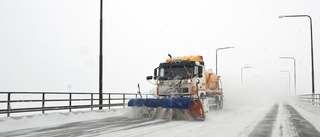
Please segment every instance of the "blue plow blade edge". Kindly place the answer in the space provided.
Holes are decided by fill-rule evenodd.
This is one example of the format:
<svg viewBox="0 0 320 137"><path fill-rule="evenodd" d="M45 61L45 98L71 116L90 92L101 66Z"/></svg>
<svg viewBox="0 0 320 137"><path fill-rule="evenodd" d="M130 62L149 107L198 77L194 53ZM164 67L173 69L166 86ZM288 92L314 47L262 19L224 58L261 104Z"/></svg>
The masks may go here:
<svg viewBox="0 0 320 137"><path fill-rule="evenodd" d="M191 98L168 98L158 99L151 98L147 99L130 99L128 103L128 106L131 107L136 107L134 106L141 107L145 107L156 108L160 107L165 108L170 108L185 109L189 109L191 104L192 100Z"/></svg>

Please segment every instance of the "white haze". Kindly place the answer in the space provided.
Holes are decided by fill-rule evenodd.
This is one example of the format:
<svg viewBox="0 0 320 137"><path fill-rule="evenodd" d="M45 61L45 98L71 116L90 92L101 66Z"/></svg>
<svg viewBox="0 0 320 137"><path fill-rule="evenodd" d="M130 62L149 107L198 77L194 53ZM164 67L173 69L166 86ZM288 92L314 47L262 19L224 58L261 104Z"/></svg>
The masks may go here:
<svg viewBox="0 0 320 137"><path fill-rule="evenodd" d="M310 35L308 18L287 18L279 19L278 15L301 14L307 14L313 17L314 53L316 89L316 93L320 93L316 85L320 83L319 70L319 42L320 2L316 0L227 0L220 1L202 0L121 0L104 0L104 92L136 92L138 82L140 84L142 92L147 93L154 86L145 80L146 76L153 74L153 70L160 62L165 61L169 52L172 56L195 55L203 55L207 68L215 70L215 50L221 47L234 46L234 49L221 50L218 54L218 73L221 77L226 98L253 98L276 94L287 95L288 89L286 79L280 77L288 77L286 73L279 73L280 70L291 71L291 93L293 93L293 63L289 60L280 60L279 56L294 56L297 61L297 94L311 93ZM0 91L77 91L98 92L99 40L99 0L0 0ZM241 68L245 66L253 66L253 69L243 69L243 81L241 85Z"/></svg>

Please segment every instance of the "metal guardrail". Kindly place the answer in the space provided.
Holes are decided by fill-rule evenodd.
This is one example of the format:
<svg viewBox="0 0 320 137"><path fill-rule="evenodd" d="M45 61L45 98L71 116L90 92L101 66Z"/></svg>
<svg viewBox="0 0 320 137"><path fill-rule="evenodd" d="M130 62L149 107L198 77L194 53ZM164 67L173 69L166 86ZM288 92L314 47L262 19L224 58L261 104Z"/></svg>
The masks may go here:
<svg viewBox="0 0 320 137"><path fill-rule="evenodd" d="M298 97L300 101L311 103L311 104L316 106L320 106L320 94L305 94L303 95L299 95Z"/></svg>
<svg viewBox="0 0 320 137"><path fill-rule="evenodd" d="M42 111L42 115L46 111L59 110L67 110L72 111L72 109L91 108L91 109L101 107L108 107L109 109L112 107L120 106L126 107L126 103L128 99L134 98L138 98L139 94L135 93L103 93L103 104L99 106L99 93L92 93L70 92L0 92L0 114L6 114L9 118L11 113L20 113ZM142 94L144 98L147 98L153 94ZM22 106L29 103L35 103L36 105L31 107L33 105L28 105L25 107ZM55 105L57 104L63 104L61 105Z"/></svg>

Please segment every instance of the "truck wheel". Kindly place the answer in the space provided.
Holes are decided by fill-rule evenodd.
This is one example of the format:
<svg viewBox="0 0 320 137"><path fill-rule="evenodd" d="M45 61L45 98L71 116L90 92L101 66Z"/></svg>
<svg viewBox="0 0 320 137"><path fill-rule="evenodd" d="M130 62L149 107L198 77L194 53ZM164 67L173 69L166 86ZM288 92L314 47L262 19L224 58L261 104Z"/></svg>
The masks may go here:
<svg viewBox="0 0 320 137"><path fill-rule="evenodd" d="M220 102L219 109L222 109L223 107L223 99L221 99Z"/></svg>
<svg viewBox="0 0 320 137"><path fill-rule="evenodd" d="M219 110L220 108L220 104L221 104L219 100L219 96L215 96L214 99L215 97L215 105L213 107L214 110Z"/></svg>
<svg viewBox="0 0 320 137"><path fill-rule="evenodd" d="M202 99L202 101L207 97L203 94L205 93L201 93L200 95L200 99Z"/></svg>

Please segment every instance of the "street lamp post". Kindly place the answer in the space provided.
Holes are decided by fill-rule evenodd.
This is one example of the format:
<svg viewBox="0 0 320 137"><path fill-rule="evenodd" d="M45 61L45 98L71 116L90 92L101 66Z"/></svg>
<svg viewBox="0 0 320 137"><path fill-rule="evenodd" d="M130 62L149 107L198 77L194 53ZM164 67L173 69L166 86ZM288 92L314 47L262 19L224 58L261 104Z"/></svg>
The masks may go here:
<svg viewBox="0 0 320 137"><path fill-rule="evenodd" d="M243 81L243 69L252 68L254 67L248 66L244 67L242 67L241 70L241 84Z"/></svg>
<svg viewBox="0 0 320 137"><path fill-rule="evenodd" d="M294 57L278 57L281 59L293 59L294 63L294 86L295 96L296 94L296 61Z"/></svg>
<svg viewBox="0 0 320 137"><path fill-rule="evenodd" d="M102 104L103 106L103 59L102 44L103 34L102 36L103 32L103 0L100 0L100 46L99 63L99 109L103 109Z"/></svg>
<svg viewBox="0 0 320 137"><path fill-rule="evenodd" d="M291 87L291 86L290 82L291 84L290 80L290 72L288 71L279 71L282 72L288 73L289 79L288 77L289 89L289 95L291 95L291 89L290 91Z"/></svg>
<svg viewBox="0 0 320 137"><path fill-rule="evenodd" d="M226 49L233 48L235 47L222 47L224 48L220 48L216 49L216 75L218 75L218 58L217 60L218 56L217 54L219 50Z"/></svg>
<svg viewBox="0 0 320 137"><path fill-rule="evenodd" d="M313 39L312 20L311 16L307 15L281 15L283 16L279 16L279 18L292 17L308 17L310 22L310 28L311 44L311 61L312 73L311 71L312 75L312 93L314 96L315 92L314 77L314 65L313 61L314 63L313 58Z"/></svg>

